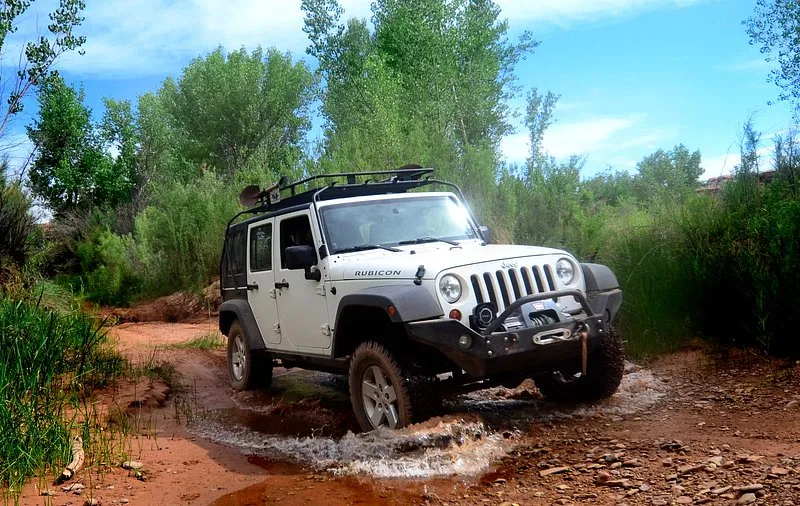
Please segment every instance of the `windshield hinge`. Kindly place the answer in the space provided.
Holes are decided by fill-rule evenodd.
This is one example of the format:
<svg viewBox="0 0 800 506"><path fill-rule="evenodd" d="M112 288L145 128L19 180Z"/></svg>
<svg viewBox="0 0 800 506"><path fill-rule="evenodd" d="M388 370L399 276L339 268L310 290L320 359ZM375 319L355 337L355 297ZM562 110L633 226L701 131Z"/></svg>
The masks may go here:
<svg viewBox="0 0 800 506"><path fill-rule="evenodd" d="M326 290L324 285L320 285L316 290L316 293L321 296L325 296L326 294Z"/></svg>
<svg viewBox="0 0 800 506"><path fill-rule="evenodd" d="M322 335L326 336L330 336L332 333L332 331L329 325L327 324L321 326L321 331Z"/></svg>
<svg viewBox="0 0 800 506"><path fill-rule="evenodd" d="M276 299L276 291L275 289L271 289L269 292L269 297L272 299Z"/></svg>
<svg viewBox="0 0 800 506"><path fill-rule="evenodd" d="M273 329L276 334L280 334L281 332L280 323L277 323L277 322L273 325Z"/></svg>
<svg viewBox="0 0 800 506"><path fill-rule="evenodd" d="M418 286L422 284L422 278L424 277L425 273L425 269L424 265L420 265L417 270L415 277L414 284Z"/></svg>

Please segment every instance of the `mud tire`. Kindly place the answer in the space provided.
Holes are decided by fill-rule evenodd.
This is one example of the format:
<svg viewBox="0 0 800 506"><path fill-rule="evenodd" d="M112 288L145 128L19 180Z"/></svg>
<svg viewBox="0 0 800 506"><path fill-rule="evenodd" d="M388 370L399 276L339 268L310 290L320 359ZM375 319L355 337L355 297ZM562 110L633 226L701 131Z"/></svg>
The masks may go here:
<svg viewBox="0 0 800 506"><path fill-rule="evenodd" d="M368 377L375 378L376 384L380 387L379 382L374 374L376 366L380 371L386 384L393 388L395 401L391 403L394 408L396 422L394 428L398 429L406 426L412 422L413 412L410 392L411 386L409 379L392 354L383 346L375 342L369 341L363 343L357 347L351 358L349 374L349 388L352 407L356 418L363 432L368 432L378 428L370 420L367 403L372 401L364 398L364 385ZM378 427L390 425L389 416L383 415L378 421ZM373 413L377 407L373 407Z"/></svg>
<svg viewBox="0 0 800 506"><path fill-rule="evenodd" d="M623 377L625 358L624 343L622 337L613 327L609 327L607 334L601 341L599 346L589 356L587 362L587 377L565 378L560 372L535 378L535 384L545 399L553 402L566 404L597 401L612 396L617 390Z"/></svg>
<svg viewBox="0 0 800 506"><path fill-rule="evenodd" d="M232 323L228 333L227 356L227 364L231 387L237 391L241 391L270 388L273 372L272 361L268 354L258 351L251 350L247 338L238 320Z"/></svg>

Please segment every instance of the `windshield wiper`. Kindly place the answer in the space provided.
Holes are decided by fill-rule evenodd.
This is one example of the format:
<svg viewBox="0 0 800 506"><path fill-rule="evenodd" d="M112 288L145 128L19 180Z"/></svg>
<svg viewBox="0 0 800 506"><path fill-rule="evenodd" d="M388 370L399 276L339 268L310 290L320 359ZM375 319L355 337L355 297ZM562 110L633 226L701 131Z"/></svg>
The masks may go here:
<svg viewBox="0 0 800 506"><path fill-rule="evenodd" d="M335 253L344 253L362 251L372 249L382 249L393 252L400 252L401 250L393 247L376 244L363 244L361 245L355 246L339 250Z"/></svg>
<svg viewBox="0 0 800 506"><path fill-rule="evenodd" d="M420 244L432 242L443 242L455 246L460 247L459 243L455 241L444 239L432 237L424 237L411 240L400 241L398 245Z"/></svg>

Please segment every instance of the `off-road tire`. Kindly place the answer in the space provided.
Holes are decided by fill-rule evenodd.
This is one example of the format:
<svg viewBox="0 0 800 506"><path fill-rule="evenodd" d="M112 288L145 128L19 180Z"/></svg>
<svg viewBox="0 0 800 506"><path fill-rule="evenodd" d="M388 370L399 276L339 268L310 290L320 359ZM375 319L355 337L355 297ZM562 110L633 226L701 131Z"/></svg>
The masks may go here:
<svg viewBox="0 0 800 506"><path fill-rule="evenodd" d="M232 323L228 333L227 356L227 364L231 386L234 390L241 391L259 389L267 389L271 384L273 372L272 359L263 352L251 350L247 338L238 320Z"/></svg>
<svg viewBox="0 0 800 506"><path fill-rule="evenodd" d="M349 387L351 402L355 416L362 430L367 432L383 426L394 428L401 428L411 423L413 416L413 412L410 392L411 386L407 376L393 355L383 346L375 342L369 341L361 344L357 347L351 358L349 374ZM365 383L373 384L369 379L375 379L374 383L378 388L378 392L382 386L375 374L373 368L377 368L383 376L383 382L393 389L394 395L389 399L380 398L381 406L378 405L378 400L372 397L365 399L364 387ZM373 420L378 419L377 427L370 419L369 407L368 403L372 403ZM384 405L394 410L390 418ZM395 419L394 427L390 419Z"/></svg>
<svg viewBox="0 0 800 506"><path fill-rule="evenodd" d="M587 360L587 373L586 377L566 378L559 373L535 378L535 383L540 392L546 400L558 403L575 403L596 401L612 396L617 390L623 377L625 357L624 344L621 336L613 327L609 327L606 336L602 337L599 345L589 356Z"/></svg>

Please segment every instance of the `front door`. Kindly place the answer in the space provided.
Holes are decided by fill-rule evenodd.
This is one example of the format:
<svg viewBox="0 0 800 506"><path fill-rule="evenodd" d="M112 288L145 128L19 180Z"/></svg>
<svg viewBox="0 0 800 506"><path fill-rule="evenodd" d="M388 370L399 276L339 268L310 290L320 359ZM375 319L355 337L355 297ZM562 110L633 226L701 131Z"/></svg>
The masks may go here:
<svg viewBox="0 0 800 506"><path fill-rule="evenodd" d="M263 339L272 348L281 343L281 336L278 315L273 264L273 225L272 220L252 224L249 229L248 252L248 299Z"/></svg>
<svg viewBox="0 0 800 506"><path fill-rule="evenodd" d="M313 246L317 243L310 223L308 210L289 214L276 219L279 232L279 251L273 256L276 265L275 283L282 336L301 351L324 353L325 349L330 348L332 339L328 321L327 303L325 295L324 278L320 282L305 279L305 270L290 270L286 268L285 249L290 246L308 245Z"/></svg>

